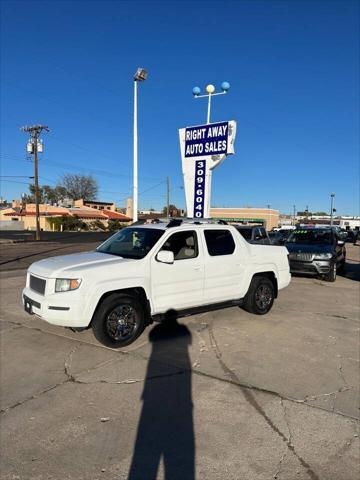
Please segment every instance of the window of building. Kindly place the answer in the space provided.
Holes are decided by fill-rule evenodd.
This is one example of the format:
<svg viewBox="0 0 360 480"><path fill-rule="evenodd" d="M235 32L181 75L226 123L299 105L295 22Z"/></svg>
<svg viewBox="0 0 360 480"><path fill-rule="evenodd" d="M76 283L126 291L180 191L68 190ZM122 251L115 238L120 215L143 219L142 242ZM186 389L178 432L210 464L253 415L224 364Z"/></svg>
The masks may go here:
<svg viewBox="0 0 360 480"><path fill-rule="evenodd" d="M198 256L198 246L196 233L193 231L186 231L184 232L178 232L170 236L166 241L161 249L163 250L172 251L174 254L174 260L182 260L186 259L195 258Z"/></svg>
<svg viewBox="0 0 360 480"><path fill-rule="evenodd" d="M212 256L230 255L234 252L235 248L235 244L231 232L228 230L219 230L205 230L204 233L207 247L209 255Z"/></svg>

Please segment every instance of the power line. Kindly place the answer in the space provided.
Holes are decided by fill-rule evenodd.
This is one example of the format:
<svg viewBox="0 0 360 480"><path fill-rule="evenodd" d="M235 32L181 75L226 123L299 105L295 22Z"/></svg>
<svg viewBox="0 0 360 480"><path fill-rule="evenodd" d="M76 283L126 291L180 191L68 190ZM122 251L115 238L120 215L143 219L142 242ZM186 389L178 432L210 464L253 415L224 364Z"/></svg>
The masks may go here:
<svg viewBox="0 0 360 480"><path fill-rule="evenodd" d="M29 185L32 183L30 182L23 182L14 180L10 180L4 179L6 180L0 179L0 182L15 183L20 184Z"/></svg>
<svg viewBox="0 0 360 480"><path fill-rule="evenodd" d="M142 195L148 191L149 191L165 183L165 181L161 181L161 182L157 184L146 189L140 193L138 194L141 195Z"/></svg>
<svg viewBox="0 0 360 480"><path fill-rule="evenodd" d="M0 175L0 178L27 178L32 179L35 177L31 176L17 175Z"/></svg>
<svg viewBox="0 0 360 480"><path fill-rule="evenodd" d="M58 167L62 168L63 167L73 170L81 170L85 172L88 172L96 174L100 176L106 176L111 178L115 177L124 178L132 178L132 175L128 174L123 174L115 173L103 170L86 167L78 166L75 164L71 164L64 162L57 162L52 160L51 163L46 164L47 168L51 168ZM26 163L23 157L16 156L7 154L0 154L0 157L7 157L8 159ZM160 177L147 177L144 176L140 177L143 180L158 180Z"/></svg>

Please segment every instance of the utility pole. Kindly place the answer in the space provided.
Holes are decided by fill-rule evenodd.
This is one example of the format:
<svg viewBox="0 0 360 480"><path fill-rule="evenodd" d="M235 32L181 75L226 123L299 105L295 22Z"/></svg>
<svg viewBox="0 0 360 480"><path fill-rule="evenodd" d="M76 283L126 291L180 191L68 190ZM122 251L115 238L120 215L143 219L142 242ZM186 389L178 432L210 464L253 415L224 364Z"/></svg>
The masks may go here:
<svg viewBox="0 0 360 480"><path fill-rule="evenodd" d="M296 205L293 205L293 220L295 226L296 223Z"/></svg>
<svg viewBox="0 0 360 480"><path fill-rule="evenodd" d="M335 193L331 193L331 204L330 221L330 225L332 228L333 224L333 213L334 211L333 204L335 196Z"/></svg>
<svg viewBox="0 0 360 480"><path fill-rule="evenodd" d="M309 209L308 205L306 205L305 213L306 215L306 223L308 223Z"/></svg>
<svg viewBox="0 0 360 480"><path fill-rule="evenodd" d="M169 218L169 214L170 214L169 210L170 202L170 185L169 178L167 175L166 179L166 183L167 199L167 218Z"/></svg>
<svg viewBox="0 0 360 480"><path fill-rule="evenodd" d="M39 241L40 239L40 221L39 198L38 170L38 152L42 153L42 145L39 141L39 136L43 130L49 133L49 127L42 125L35 125L30 127L26 126L21 128L22 131L29 133L30 137L30 141L28 144L27 152L34 155L34 176L35 196L36 218L36 240Z"/></svg>

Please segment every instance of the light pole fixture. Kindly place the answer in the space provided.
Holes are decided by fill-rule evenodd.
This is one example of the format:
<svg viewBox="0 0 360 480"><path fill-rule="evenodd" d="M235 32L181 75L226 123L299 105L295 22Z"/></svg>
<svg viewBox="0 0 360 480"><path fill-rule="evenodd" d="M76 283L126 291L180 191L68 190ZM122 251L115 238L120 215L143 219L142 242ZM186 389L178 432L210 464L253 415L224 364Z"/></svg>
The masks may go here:
<svg viewBox="0 0 360 480"><path fill-rule="evenodd" d="M201 95L201 89L197 86L193 88L192 92L194 96L194 98L208 98L207 119L207 124L211 123L210 122L211 104L211 100L212 96L222 95L227 93L230 88L230 84L227 82L223 82L221 85L221 92L215 93L216 89L214 85L210 84L206 86L206 90L207 94Z"/></svg>
<svg viewBox="0 0 360 480"><path fill-rule="evenodd" d="M144 81L147 79L148 74L146 70L142 68L138 68L134 76L134 107L133 140L133 209L133 222L136 222L138 219L138 137L137 114L137 83Z"/></svg>
<svg viewBox="0 0 360 480"><path fill-rule="evenodd" d="M334 210L333 206L335 195L335 193L331 193L330 195L331 199L331 204L330 221L330 226L333 226L333 213L335 209Z"/></svg>

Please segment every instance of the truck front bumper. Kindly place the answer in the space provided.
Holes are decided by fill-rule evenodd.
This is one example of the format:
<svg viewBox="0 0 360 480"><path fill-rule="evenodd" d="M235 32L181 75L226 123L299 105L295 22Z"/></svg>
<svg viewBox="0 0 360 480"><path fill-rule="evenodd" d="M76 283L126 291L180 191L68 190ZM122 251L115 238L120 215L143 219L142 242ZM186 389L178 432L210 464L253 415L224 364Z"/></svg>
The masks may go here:
<svg viewBox="0 0 360 480"><path fill-rule="evenodd" d="M24 310L29 314L33 314L51 324L66 327L88 327L90 320L84 316L84 312L85 298L76 291L68 292L62 292L58 294L45 296L38 293L25 286L22 293L22 301L24 306Z"/></svg>

